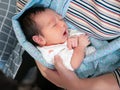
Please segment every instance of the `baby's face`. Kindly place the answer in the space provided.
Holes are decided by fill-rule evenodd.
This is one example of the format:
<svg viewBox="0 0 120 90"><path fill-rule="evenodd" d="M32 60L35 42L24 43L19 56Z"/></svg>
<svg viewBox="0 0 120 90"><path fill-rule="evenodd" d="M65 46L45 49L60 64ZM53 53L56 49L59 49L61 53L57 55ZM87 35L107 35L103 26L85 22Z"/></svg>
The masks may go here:
<svg viewBox="0 0 120 90"><path fill-rule="evenodd" d="M43 36L46 41L46 45L50 45L64 43L68 37L68 28L62 17L54 11L49 9L48 9L43 12L36 14L34 19L38 26L38 27L40 26L41 31L39 32L41 32Z"/></svg>

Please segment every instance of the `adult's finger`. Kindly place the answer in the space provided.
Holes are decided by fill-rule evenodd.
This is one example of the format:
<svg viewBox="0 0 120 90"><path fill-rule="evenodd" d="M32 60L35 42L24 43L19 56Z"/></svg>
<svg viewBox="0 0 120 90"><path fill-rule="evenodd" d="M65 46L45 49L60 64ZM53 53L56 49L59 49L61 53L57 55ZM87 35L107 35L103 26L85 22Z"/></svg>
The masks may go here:
<svg viewBox="0 0 120 90"><path fill-rule="evenodd" d="M80 81L79 80L79 79L74 72L69 70L63 65L62 60L59 56L55 56L54 63L55 61L55 66L60 78L62 87L67 89L70 90L75 90L71 88L75 87L73 86L76 86L76 82Z"/></svg>
<svg viewBox="0 0 120 90"><path fill-rule="evenodd" d="M61 78L66 78L64 77L68 78L72 76L76 74L74 72L67 69L63 64L62 60L60 56L56 55L54 61L55 67L58 73ZM71 76L70 76L70 75L71 75ZM69 76L69 77L68 77L68 76Z"/></svg>
<svg viewBox="0 0 120 90"><path fill-rule="evenodd" d="M54 58L54 63L55 67L59 74L60 73L66 73L66 71L68 71L64 65L63 64L62 60L60 56L56 55Z"/></svg>

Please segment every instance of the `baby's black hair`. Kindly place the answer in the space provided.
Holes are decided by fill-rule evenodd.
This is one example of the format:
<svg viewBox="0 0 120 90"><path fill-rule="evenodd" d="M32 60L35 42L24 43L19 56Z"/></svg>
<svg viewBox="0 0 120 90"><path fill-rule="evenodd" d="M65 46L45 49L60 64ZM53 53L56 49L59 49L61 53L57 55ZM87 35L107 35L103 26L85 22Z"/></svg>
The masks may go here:
<svg viewBox="0 0 120 90"><path fill-rule="evenodd" d="M44 12L47 8L48 7L40 6L35 6L37 7L32 7L28 9L20 16L18 20L20 24L21 28L22 29L24 34L25 34L27 40L32 43L32 44L36 46L38 44L36 43L32 40L32 36L40 34L39 33L39 29L36 24L32 17L33 16L37 14L38 13Z"/></svg>

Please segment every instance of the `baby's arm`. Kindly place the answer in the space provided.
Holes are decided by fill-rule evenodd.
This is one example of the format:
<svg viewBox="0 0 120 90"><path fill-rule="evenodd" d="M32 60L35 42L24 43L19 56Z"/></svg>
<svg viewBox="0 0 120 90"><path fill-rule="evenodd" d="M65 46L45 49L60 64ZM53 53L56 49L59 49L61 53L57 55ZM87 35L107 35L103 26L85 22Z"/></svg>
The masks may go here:
<svg viewBox="0 0 120 90"><path fill-rule="evenodd" d="M85 49L90 43L87 35L83 34L79 36L78 35L77 41L78 39L77 47L74 48L73 55L71 59L71 65L74 70L78 68L82 62L84 58L85 54Z"/></svg>
<svg viewBox="0 0 120 90"><path fill-rule="evenodd" d="M72 36L68 38L67 42L67 46L69 49L73 49L77 47L78 45L78 36Z"/></svg>

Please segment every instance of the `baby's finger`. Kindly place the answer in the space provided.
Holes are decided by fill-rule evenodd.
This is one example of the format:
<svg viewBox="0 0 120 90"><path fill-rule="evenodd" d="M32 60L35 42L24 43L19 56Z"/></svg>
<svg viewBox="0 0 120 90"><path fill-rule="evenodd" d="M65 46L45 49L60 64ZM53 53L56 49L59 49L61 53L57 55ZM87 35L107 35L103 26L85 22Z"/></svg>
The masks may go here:
<svg viewBox="0 0 120 90"><path fill-rule="evenodd" d="M77 46L77 40L73 40L75 41L72 41L72 48L78 47Z"/></svg>
<svg viewBox="0 0 120 90"><path fill-rule="evenodd" d="M86 33L85 36L86 38L90 38L89 37Z"/></svg>
<svg viewBox="0 0 120 90"><path fill-rule="evenodd" d="M90 42L88 39L87 43L87 47L90 43Z"/></svg>
<svg viewBox="0 0 120 90"><path fill-rule="evenodd" d="M78 39L76 39L75 44L74 48L75 47L79 46L78 45Z"/></svg>

